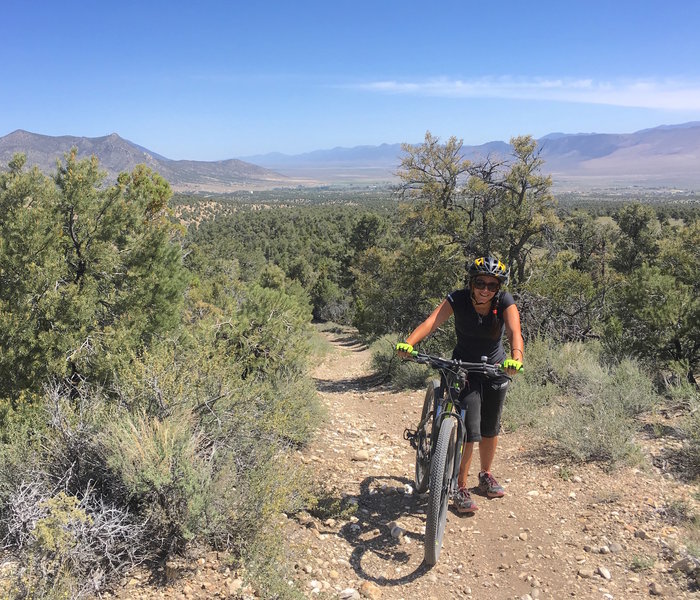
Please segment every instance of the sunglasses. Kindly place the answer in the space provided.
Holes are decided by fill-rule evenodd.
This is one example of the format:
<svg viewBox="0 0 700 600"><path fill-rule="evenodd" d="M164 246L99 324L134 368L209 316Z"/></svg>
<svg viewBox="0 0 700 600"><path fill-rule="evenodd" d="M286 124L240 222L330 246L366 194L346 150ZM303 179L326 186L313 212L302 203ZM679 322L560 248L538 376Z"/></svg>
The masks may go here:
<svg viewBox="0 0 700 600"><path fill-rule="evenodd" d="M500 288L500 282L489 282L483 279L476 279L473 284L476 289L481 290L486 289L490 292L497 292Z"/></svg>

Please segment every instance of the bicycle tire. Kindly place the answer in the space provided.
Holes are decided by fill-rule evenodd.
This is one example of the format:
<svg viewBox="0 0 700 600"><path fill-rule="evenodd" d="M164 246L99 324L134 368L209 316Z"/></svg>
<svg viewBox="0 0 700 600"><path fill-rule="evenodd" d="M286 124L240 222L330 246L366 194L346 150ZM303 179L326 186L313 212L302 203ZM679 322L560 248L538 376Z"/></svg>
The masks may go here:
<svg viewBox="0 0 700 600"><path fill-rule="evenodd" d="M458 430L456 417L447 417L440 425L438 438L431 462L430 491L427 514L424 554L424 560L426 564L433 565L437 563L441 551L448 509L449 493L453 472Z"/></svg>
<svg viewBox="0 0 700 600"><path fill-rule="evenodd" d="M427 423L417 431L416 444L415 479L415 489L417 493L423 493L427 491L429 487L431 453L432 447L432 433L434 420L430 419ZM435 405L434 400L440 392L440 381L436 379L430 381L427 388L421 415L419 423L422 423Z"/></svg>

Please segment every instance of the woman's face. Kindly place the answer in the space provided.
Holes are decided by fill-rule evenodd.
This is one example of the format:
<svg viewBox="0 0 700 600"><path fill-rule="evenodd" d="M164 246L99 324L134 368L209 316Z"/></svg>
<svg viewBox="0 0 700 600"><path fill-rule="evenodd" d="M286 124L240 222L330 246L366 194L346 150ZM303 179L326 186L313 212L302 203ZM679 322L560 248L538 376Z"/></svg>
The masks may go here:
<svg viewBox="0 0 700 600"><path fill-rule="evenodd" d="M490 301L494 296L500 287L500 283L497 277L486 275L480 275L472 280L472 291L478 303L482 303Z"/></svg>

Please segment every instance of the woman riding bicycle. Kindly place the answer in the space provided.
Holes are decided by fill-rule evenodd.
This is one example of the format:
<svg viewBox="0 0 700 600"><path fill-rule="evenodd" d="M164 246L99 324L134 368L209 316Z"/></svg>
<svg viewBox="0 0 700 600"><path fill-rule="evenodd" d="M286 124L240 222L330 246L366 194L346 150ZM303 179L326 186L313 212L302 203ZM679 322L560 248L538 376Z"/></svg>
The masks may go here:
<svg viewBox="0 0 700 600"><path fill-rule="evenodd" d="M452 292L407 338L406 342L396 345L400 355L407 356L417 344L431 334L454 314L457 343L451 358L471 362L479 362L485 355L489 364L502 364L510 377L522 368L524 344L521 331L520 316L512 295L499 289L508 282L509 272L503 262L491 256L476 258L468 269L469 278L467 288ZM502 497L505 491L490 472L497 445L500 420L508 383L507 378L487 380L477 375L470 375L468 382L460 397L466 409L467 440L463 452L458 479L458 491L453 498L458 512L470 513L478 510L467 487L467 480L475 442L479 442L480 471L478 478L480 491L490 497ZM511 347L511 358L507 360L502 340L505 329Z"/></svg>

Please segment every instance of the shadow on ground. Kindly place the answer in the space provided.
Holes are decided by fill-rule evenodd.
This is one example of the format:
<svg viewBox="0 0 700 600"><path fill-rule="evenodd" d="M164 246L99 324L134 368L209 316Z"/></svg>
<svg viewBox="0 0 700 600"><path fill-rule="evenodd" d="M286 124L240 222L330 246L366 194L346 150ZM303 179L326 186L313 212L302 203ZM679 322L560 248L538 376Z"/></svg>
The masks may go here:
<svg viewBox="0 0 700 600"><path fill-rule="evenodd" d="M334 337L329 337L330 342L344 348L351 350L355 352L360 352L368 349L367 345L360 341L354 336L346 334L344 335L337 335Z"/></svg>
<svg viewBox="0 0 700 600"><path fill-rule="evenodd" d="M339 533L343 537L354 547L349 561L359 578L383 586L394 586L403 585L417 579L427 573L431 568L422 561L423 531L404 530L403 536L410 539L410 544L393 537L389 525L393 521L400 522L408 516L417 517L424 524L427 499L412 493L404 493L405 486L413 486L413 481L403 477L366 477L360 485L359 506L356 516L359 520L355 523L349 523L343 526ZM391 567L402 567L420 561L411 572L393 577L384 575Z"/></svg>
<svg viewBox="0 0 700 600"><path fill-rule="evenodd" d="M372 374L359 377L342 379L333 379L333 380L314 378L317 390L323 393L360 392L365 392L371 390L378 390L386 387L382 376Z"/></svg>

